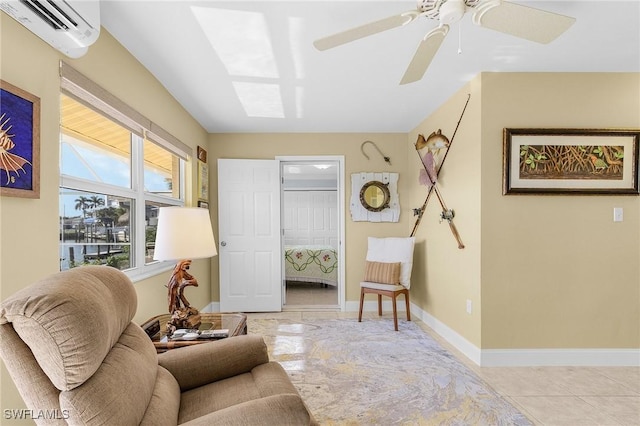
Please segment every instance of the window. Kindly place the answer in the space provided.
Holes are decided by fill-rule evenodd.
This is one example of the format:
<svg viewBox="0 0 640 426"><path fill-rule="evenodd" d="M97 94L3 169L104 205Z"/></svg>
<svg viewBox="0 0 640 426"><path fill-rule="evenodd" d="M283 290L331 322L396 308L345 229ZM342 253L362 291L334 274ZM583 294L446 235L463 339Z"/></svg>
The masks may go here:
<svg viewBox="0 0 640 426"><path fill-rule="evenodd" d="M60 145L60 178L59 201L60 239L59 249L60 269L64 270L86 264L106 264L127 272L132 278L147 275L166 267L152 260L159 207L184 204L184 161L190 153L190 148L177 141L169 141L172 137L127 107L63 63L62 74Z"/></svg>

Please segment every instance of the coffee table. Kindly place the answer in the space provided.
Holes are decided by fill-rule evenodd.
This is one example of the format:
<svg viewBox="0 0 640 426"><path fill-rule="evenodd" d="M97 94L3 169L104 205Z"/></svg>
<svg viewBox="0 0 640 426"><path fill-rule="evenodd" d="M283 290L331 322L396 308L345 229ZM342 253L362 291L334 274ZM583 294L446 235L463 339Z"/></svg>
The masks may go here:
<svg viewBox="0 0 640 426"><path fill-rule="evenodd" d="M247 334L247 328L246 315L238 313L200 313L201 319L201 324L198 330L229 329L229 337ZM140 326L144 328L157 320L160 326L160 332L155 335L151 339L158 353L177 348L211 342L213 339L179 340L173 340L167 337L167 323L171 318L171 314L168 313L152 317Z"/></svg>

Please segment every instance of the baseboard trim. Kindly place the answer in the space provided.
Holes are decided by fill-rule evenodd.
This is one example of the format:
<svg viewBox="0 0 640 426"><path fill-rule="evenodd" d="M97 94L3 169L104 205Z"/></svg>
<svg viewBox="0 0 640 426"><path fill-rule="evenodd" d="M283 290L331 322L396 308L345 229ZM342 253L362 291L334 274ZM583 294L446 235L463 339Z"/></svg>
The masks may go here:
<svg viewBox="0 0 640 426"><path fill-rule="evenodd" d="M475 364L484 367L523 367L546 366L587 366L640 367L640 349L596 349L486 349L482 350L455 331L411 302L411 315L421 320L443 339ZM365 302L364 311L377 311L377 302ZM348 302L347 306L356 312L359 308L358 302ZM383 310L392 309L391 302L383 303ZM404 304L398 304L399 309L404 308Z"/></svg>
<svg viewBox="0 0 640 426"><path fill-rule="evenodd" d="M482 351L481 366L485 367L552 366L579 366L640 367L640 350L634 349L511 349L507 350L501 349L486 349Z"/></svg>
<svg viewBox="0 0 640 426"><path fill-rule="evenodd" d="M435 332L470 360L476 364L481 366L482 355L481 350L461 335L431 315L421 309L417 306L411 303L412 314L417 316L428 326Z"/></svg>
<svg viewBox="0 0 640 426"><path fill-rule="evenodd" d="M218 302L210 302L210 303L201 309L200 308L200 312L205 313L211 313L220 312L220 303Z"/></svg>

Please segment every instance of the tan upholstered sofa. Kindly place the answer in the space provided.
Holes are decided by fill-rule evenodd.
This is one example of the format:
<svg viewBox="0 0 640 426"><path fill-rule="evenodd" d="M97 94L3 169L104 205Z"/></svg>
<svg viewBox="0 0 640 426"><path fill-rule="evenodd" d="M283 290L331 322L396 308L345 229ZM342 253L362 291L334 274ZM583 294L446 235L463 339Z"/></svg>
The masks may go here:
<svg viewBox="0 0 640 426"><path fill-rule="evenodd" d="M174 350L158 355L152 343L143 330L132 321L137 305L136 291L127 276L116 269L104 266L85 266L52 275L22 290L5 300L0 306L0 355L28 407L41 424L138 425L230 425L235 424L258 425L293 425L316 424L281 365L270 360L262 337L253 335L233 337L223 340Z"/></svg>

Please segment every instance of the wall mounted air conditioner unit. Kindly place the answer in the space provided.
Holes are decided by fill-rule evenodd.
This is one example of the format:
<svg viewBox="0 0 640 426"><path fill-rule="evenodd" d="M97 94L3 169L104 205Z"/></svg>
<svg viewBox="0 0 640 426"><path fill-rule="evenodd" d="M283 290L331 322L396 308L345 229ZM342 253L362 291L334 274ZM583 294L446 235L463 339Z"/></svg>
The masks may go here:
<svg viewBox="0 0 640 426"><path fill-rule="evenodd" d="M0 9L16 20L42 39L71 58L77 58L85 54L89 46L97 40L100 32L100 9L99 0L0 0Z"/></svg>

